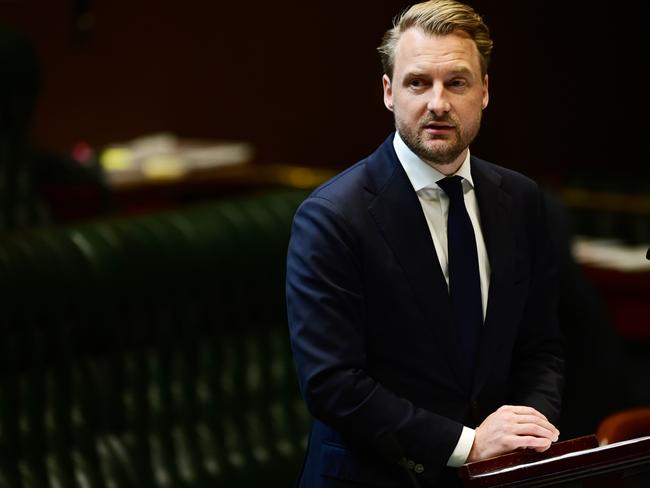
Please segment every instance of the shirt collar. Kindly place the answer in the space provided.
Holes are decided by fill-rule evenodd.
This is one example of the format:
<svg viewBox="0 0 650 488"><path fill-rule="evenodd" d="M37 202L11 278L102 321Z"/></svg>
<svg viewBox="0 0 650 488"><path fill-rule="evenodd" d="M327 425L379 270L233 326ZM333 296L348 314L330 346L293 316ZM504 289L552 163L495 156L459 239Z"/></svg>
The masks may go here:
<svg viewBox="0 0 650 488"><path fill-rule="evenodd" d="M417 192L425 188L438 188L436 182L446 177L446 176L435 169L425 162L410 149L403 141L398 132L395 132L393 143L394 148L398 158L406 173L415 191ZM473 181L471 173L470 158L470 152L468 148L466 157L455 175L460 176L473 187Z"/></svg>

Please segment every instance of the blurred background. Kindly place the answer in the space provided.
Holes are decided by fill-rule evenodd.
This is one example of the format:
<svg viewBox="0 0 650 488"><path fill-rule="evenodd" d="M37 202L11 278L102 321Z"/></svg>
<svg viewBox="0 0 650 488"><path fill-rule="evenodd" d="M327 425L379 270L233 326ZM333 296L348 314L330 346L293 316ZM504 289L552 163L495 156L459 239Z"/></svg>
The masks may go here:
<svg viewBox="0 0 650 488"><path fill-rule="evenodd" d="M375 49L393 17L410 3L396 0L239 2L144 0L0 0L0 257L3 291L3 362L0 396L0 486L44 486L56 479L64 486L102 486L111 479L120 486L198 486L204 483L243 486L254 472L289 480L298 468L308 420L297 393L284 328L283 263L292 212L311 188L373 151L392 129L392 115L383 107L380 64ZM644 144L648 126L648 94L644 81L645 52L637 13L619 10L619 3L575 1L553 7L545 2L470 1L490 26L495 45L490 72L490 103L473 154L534 177L546 191L554 242L561 260L561 320L568 348L567 400L560 430L566 438L595 432L600 422L614 411L650 405L650 269L644 255L650 243L650 172Z"/></svg>

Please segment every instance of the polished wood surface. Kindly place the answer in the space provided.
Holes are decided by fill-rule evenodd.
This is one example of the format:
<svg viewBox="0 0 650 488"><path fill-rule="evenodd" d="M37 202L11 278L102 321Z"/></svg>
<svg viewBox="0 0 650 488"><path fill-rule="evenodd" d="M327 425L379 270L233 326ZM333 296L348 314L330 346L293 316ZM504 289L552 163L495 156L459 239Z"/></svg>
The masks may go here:
<svg viewBox="0 0 650 488"><path fill-rule="evenodd" d="M565 487L602 487L649 486L640 483L650 483L650 438L645 438L634 443L612 445L606 449L592 449L598 447L596 436L588 436L557 443L544 453L522 451L466 465L459 469L465 487L494 487L498 486L521 487L544 487L548 486ZM576 453L572 456L560 457L568 453Z"/></svg>
<svg viewBox="0 0 650 488"><path fill-rule="evenodd" d="M593 448L598 446L598 441L595 436L590 435L553 444L546 452L541 453L531 450L522 450L478 462L466 464L459 469L464 480L472 480L478 476L493 472L510 467L534 462L562 455L571 452Z"/></svg>

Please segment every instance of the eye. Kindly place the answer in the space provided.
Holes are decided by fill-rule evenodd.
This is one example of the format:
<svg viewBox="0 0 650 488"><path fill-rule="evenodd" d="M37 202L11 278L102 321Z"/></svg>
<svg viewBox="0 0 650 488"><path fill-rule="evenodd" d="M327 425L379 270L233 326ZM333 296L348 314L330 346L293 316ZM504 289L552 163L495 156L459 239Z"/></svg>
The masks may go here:
<svg viewBox="0 0 650 488"><path fill-rule="evenodd" d="M458 78L454 79L449 82L449 86L453 88L457 88L460 89L465 88L468 86L468 82L466 79L462 78Z"/></svg>
<svg viewBox="0 0 650 488"><path fill-rule="evenodd" d="M428 84L427 83L424 79L420 78L413 78L408 81L408 86L414 89L420 89L426 86Z"/></svg>

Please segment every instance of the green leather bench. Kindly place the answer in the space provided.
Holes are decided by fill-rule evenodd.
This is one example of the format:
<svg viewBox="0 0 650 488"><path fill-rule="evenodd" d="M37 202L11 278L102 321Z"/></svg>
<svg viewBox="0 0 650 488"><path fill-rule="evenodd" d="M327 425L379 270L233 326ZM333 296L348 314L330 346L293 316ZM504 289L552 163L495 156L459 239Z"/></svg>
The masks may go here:
<svg viewBox="0 0 650 488"><path fill-rule="evenodd" d="M300 468L309 420L298 392L286 330L284 291L285 256L293 213L307 192L283 190L156 214L109 219L60 228L52 227L4 234L0 240L0 487L201 487L292 486Z"/></svg>

